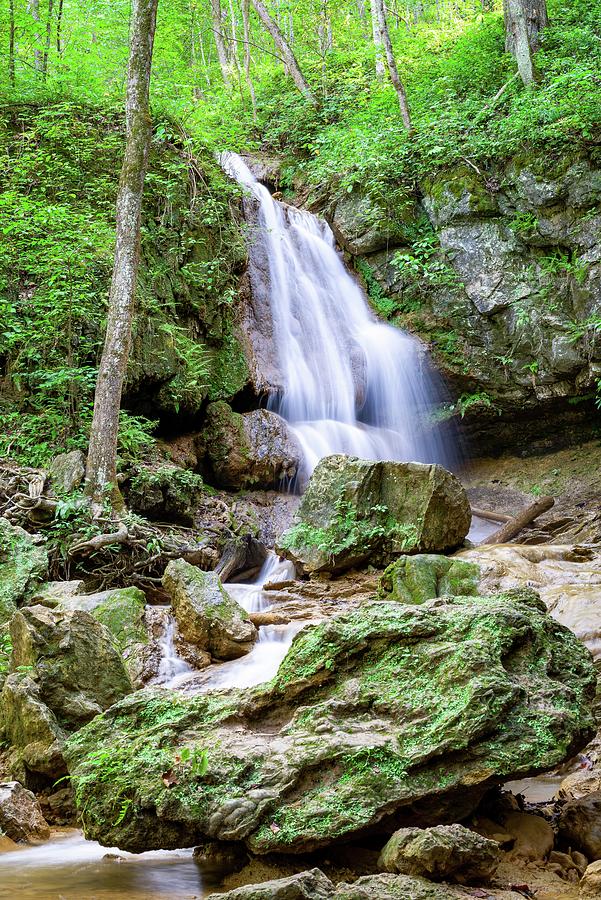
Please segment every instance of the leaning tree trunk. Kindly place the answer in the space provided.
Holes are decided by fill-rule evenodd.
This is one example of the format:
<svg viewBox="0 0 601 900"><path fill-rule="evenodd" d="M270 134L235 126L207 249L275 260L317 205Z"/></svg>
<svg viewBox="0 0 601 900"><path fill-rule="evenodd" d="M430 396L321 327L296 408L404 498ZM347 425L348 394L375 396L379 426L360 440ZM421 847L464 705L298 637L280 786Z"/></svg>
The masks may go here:
<svg viewBox="0 0 601 900"><path fill-rule="evenodd" d="M123 504L117 483L116 468L119 416L122 391L129 355L140 247L140 225L143 191L152 134L149 97L149 89L158 0L133 0L126 103L126 142L117 200L115 257L109 299L105 342L98 374L86 472L86 494L91 498L94 510L98 513L105 498L111 500L114 509L121 509Z"/></svg>
<svg viewBox="0 0 601 900"><path fill-rule="evenodd" d="M220 0L211 0L211 10L213 29L219 64L224 84L228 87L231 82L229 70L229 63L226 45L223 30L223 17Z"/></svg>
<svg viewBox="0 0 601 900"><path fill-rule="evenodd" d="M407 98L404 86L399 76L393 49L391 42L387 24L383 0L372 0L372 11L375 12L380 39L385 51L387 64L390 78L397 95L402 120L405 127L408 131L412 131L412 126Z"/></svg>
<svg viewBox="0 0 601 900"><path fill-rule="evenodd" d="M270 15L265 5L259 0L252 0L252 4L262 23L271 36L280 54L286 68L292 77L297 88L313 105L317 105L316 98L304 77L293 52L276 22Z"/></svg>
<svg viewBox="0 0 601 900"><path fill-rule="evenodd" d="M533 84L537 79L537 72L533 59L533 55L540 43L540 35L543 28L548 24L547 10L545 0L504 0L504 11L506 35L506 49L515 57L520 76L525 86Z"/></svg>

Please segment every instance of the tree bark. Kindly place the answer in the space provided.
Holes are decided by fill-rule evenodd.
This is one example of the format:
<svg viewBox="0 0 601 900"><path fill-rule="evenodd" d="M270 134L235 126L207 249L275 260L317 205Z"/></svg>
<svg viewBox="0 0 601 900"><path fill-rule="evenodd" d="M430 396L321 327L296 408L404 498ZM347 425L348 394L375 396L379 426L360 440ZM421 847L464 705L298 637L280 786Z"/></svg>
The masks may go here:
<svg viewBox="0 0 601 900"><path fill-rule="evenodd" d="M482 541L480 545L498 544L507 542L519 534L520 531L545 512L552 508L554 501L554 497L543 497L526 508L514 518L510 519L506 524Z"/></svg>
<svg viewBox="0 0 601 900"><path fill-rule="evenodd" d="M371 0L372 4L372 12L375 12L378 30L381 43L385 50L386 60L391 81L396 92L402 119L404 126L408 131L412 131L412 126L408 103L404 86L399 76L393 49L391 42L386 19L383 0Z"/></svg>
<svg viewBox="0 0 601 900"><path fill-rule="evenodd" d="M375 68L376 72L376 76L379 81L383 80L385 74L384 49L379 26L379 18L377 4L377 0L370 0L371 10L373 40L376 56Z"/></svg>
<svg viewBox="0 0 601 900"><path fill-rule="evenodd" d="M15 25L14 0L9 0L9 51L8 62L9 82L14 88L15 84Z"/></svg>
<svg viewBox="0 0 601 900"><path fill-rule="evenodd" d="M48 12L46 26L46 37L44 51L43 55L42 70L43 77L46 78L48 69L48 60L51 43L51 38L53 14L54 0L48 0Z"/></svg>
<svg viewBox="0 0 601 900"><path fill-rule="evenodd" d="M64 0L59 0L59 3L57 15L56 38L56 47L57 53L59 56L62 52L61 35L62 24L63 10L63 6Z"/></svg>
<svg viewBox="0 0 601 900"><path fill-rule="evenodd" d="M97 381L87 463L85 489L97 515L104 499L110 499L114 510L122 509L123 504L117 481L116 467L119 418L122 391L129 355L140 247L140 225L143 191L152 134L149 97L149 89L158 0L133 0L126 103L126 140L116 208L116 240L113 272L109 296L106 335Z"/></svg>
<svg viewBox="0 0 601 900"><path fill-rule="evenodd" d="M219 64L224 84L229 87L231 82L229 68L228 56L223 31L223 19L220 0L211 0L211 11L214 35Z"/></svg>
<svg viewBox="0 0 601 900"><path fill-rule="evenodd" d="M259 0L252 0L252 4L262 23L271 36L296 86L312 105L317 106L317 101L312 91L304 77L293 52L276 22L270 15L265 5Z"/></svg>
<svg viewBox="0 0 601 900"><path fill-rule="evenodd" d="M506 36L506 50L512 54L516 60L520 76L525 86L533 84L537 79L537 72L533 59L533 55L540 45L540 34L542 30L548 23L546 0L504 0L504 12Z"/></svg>
<svg viewBox="0 0 601 900"><path fill-rule="evenodd" d="M40 36L36 30L34 37L36 44L34 51L34 69L41 74L43 70L43 65L42 54L39 48ZM29 0L27 9L36 23L40 23L39 0Z"/></svg>

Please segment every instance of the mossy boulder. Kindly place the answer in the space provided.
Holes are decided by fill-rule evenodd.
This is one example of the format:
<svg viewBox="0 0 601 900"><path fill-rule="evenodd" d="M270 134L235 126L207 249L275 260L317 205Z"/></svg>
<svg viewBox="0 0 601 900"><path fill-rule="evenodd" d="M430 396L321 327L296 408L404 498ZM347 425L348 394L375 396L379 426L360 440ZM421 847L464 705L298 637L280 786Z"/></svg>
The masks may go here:
<svg viewBox="0 0 601 900"><path fill-rule="evenodd" d="M130 676L135 684L140 683L143 666L142 655L149 639L145 621L146 596L139 588L133 587L120 588L89 594L73 591L73 587L81 583L65 582L63 591L60 582L54 582L37 592L35 599L39 604L52 608L74 611L79 610L89 613L99 622L107 628L111 634L115 645L121 652Z"/></svg>
<svg viewBox="0 0 601 900"><path fill-rule="evenodd" d="M441 466L395 462L374 462L341 455L334 455L320 460L310 479L291 528L278 540L277 551L293 561L306 573L325 571L338 572L369 561L387 565L402 552L444 552L461 544L470 528L471 512L468 497L457 478Z"/></svg>
<svg viewBox="0 0 601 900"><path fill-rule="evenodd" d="M11 669L0 696L0 711L6 738L15 751L13 766L20 765L25 778L32 772L54 777L65 772L62 750L67 735L81 727L132 690L131 682L109 630L84 611L53 610L38 605L24 608L13 616L10 627L12 644Z"/></svg>
<svg viewBox="0 0 601 900"><path fill-rule="evenodd" d="M41 539L12 524L6 518L0 518L0 624L8 621L16 610L18 605L29 597L37 585L47 577L48 567L48 559L46 550Z"/></svg>
<svg viewBox="0 0 601 900"><path fill-rule="evenodd" d="M223 660L236 659L251 650L258 633L245 611L225 590L218 575L214 572L205 572L181 559L169 562L163 577L163 585L172 598L173 613L183 638L201 649L209 652L214 658Z"/></svg>
<svg viewBox="0 0 601 900"><path fill-rule="evenodd" d="M208 405L205 435L206 454L216 482L223 487L237 489L250 488L268 488L278 485L282 480L294 478L302 452L291 434L285 421L275 413L262 409L242 414L234 412L227 403L222 401Z"/></svg>
<svg viewBox="0 0 601 900"><path fill-rule="evenodd" d="M200 475L177 466L165 465L156 469L144 468L126 483L124 490L128 504L133 510L151 519L160 519L189 525L193 524L195 510L198 506L204 491L204 482Z"/></svg>
<svg viewBox="0 0 601 900"><path fill-rule="evenodd" d="M186 696L170 691L144 690L126 698L71 737L66 754L87 836L132 851L193 845L210 839L245 842L253 853L301 853L379 830L384 838L403 826L445 824L469 816L490 787L553 768L582 748L595 731L591 707L597 677L589 653L570 631L550 618L535 592L516 591L488 597L439 598L415 605L375 601L299 632L272 682L250 689ZM123 795L130 801L126 815L118 816Z"/></svg>
<svg viewBox="0 0 601 900"><path fill-rule="evenodd" d="M421 603L427 600L442 596L460 596L477 595L479 591L480 568L477 564L433 554L420 554L413 556L404 555L388 566L380 579L379 596L383 599L388 599L404 603Z"/></svg>
<svg viewBox="0 0 601 900"><path fill-rule="evenodd" d="M378 861L379 867L390 872L424 877L436 881L487 882L495 872L501 860L501 851L498 843L472 831L459 824L452 824L423 829L413 827L398 829L383 848Z"/></svg>

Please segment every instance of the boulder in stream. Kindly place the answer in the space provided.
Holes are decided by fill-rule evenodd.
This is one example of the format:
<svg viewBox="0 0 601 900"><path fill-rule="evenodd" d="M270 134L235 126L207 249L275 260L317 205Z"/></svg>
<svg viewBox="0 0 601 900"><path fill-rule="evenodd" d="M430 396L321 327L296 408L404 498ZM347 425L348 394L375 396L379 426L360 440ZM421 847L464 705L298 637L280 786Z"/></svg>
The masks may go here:
<svg viewBox="0 0 601 900"><path fill-rule="evenodd" d="M119 652L115 646L109 630L84 611L52 610L40 605L23 608L12 617L10 629L12 644L11 669L0 696L0 713L5 734L13 750L12 766L26 777L29 771L52 777L63 774L65 770L62 749L66 737L131 691L132 685Z"/></svg>
<svg viewBox="0 0 601 900"><path fill-rule="evenodd" d="M310 479L292 526L280 539L276 548L280 554L293 561L307 573L327 571L336 572L370 561L382 565L392 563L400 553L443 552L455 548L462 543L470 527L471 511L466 492L456 477L439 465L393 462L375 462L342 455L333 455L320 460Z"/></svg>
<svg viewBox="0 0 601 900"><path fill-rule="evenodd" d="M246 488L268 488L279 484L282 479L290 479L295 477L302 452L283 418L271 411L260 409L242 414L234 412L224 400L208 405L205 438L207 456L216 480L221 486L238 490Z"/></svg>
<svg viewBox="0 0 601 900"><path fill-rule="evenodd" d="M203 650L208 651L215 659L230 660L243 656L251 650L257 636L257 631L246 612L225 590L218 575L214 572L205 572L179 558L170 562L163 576L163 585L172 598L173 613L183 638Z"/></svg>
<svg viewBox="0 0 601 900"><path fill-rule="evenodd" d="M38 802L34 794L17 782L11 782L0 783L0 834L4 833L8 837L15 842L28 843L36 843L47 840L50 836L50 828L45 820Z"/></svg>
<svg viewBox="0 0 601 900"><path fill-rule="evenodd" d="M88 837L132 851L195 845L207 839L245 842L253 853L304 853L376 830L385 838L402 826L447 824L467 817L492 786L545 771L563 762L585 745L595 731L591 705L597 678L589 653L572 633L549 617L536 593L516 590L495 596L439 598L415 605L376 601L300 631L272 681L247 690L214 691L194 696L147 690L129 696L75 734L68 744L69 768ZM127 788L128 815L119 817L117 798Z"/></svg>

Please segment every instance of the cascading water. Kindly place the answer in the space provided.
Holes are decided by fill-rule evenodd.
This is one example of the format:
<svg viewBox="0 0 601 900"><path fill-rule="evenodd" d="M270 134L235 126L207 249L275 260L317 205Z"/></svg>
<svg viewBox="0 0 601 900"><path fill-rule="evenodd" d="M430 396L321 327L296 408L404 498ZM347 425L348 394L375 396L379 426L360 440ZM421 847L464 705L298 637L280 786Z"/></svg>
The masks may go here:
<svg viewBox="0 0 601 900"><path fill-rule="evenodd" d="M329 226L317 217L275 201L238 155L227 152L220 157L223 168L254 197L258 205L253 249L267 271L259 275L269 297L273 351L276 355L281 385L271 393L269 407L288 421L299 442L304 456L302 474L305 479L322 457L336 452L365 458L448 463L450 454L427 419L439 395L425 352L416 340L398 329L378 321L369 308L364 293L343 264Z"/></svg>
<svg viewBox="0 0 601 900"><path fill-rule="evenodd" d="M176 624L169 607L165 607L163 631L159 641L160 661L157 674L153 680L154 684L169 687L175 679L193 671L191 666L178 654L175 645Z"/></svg>

